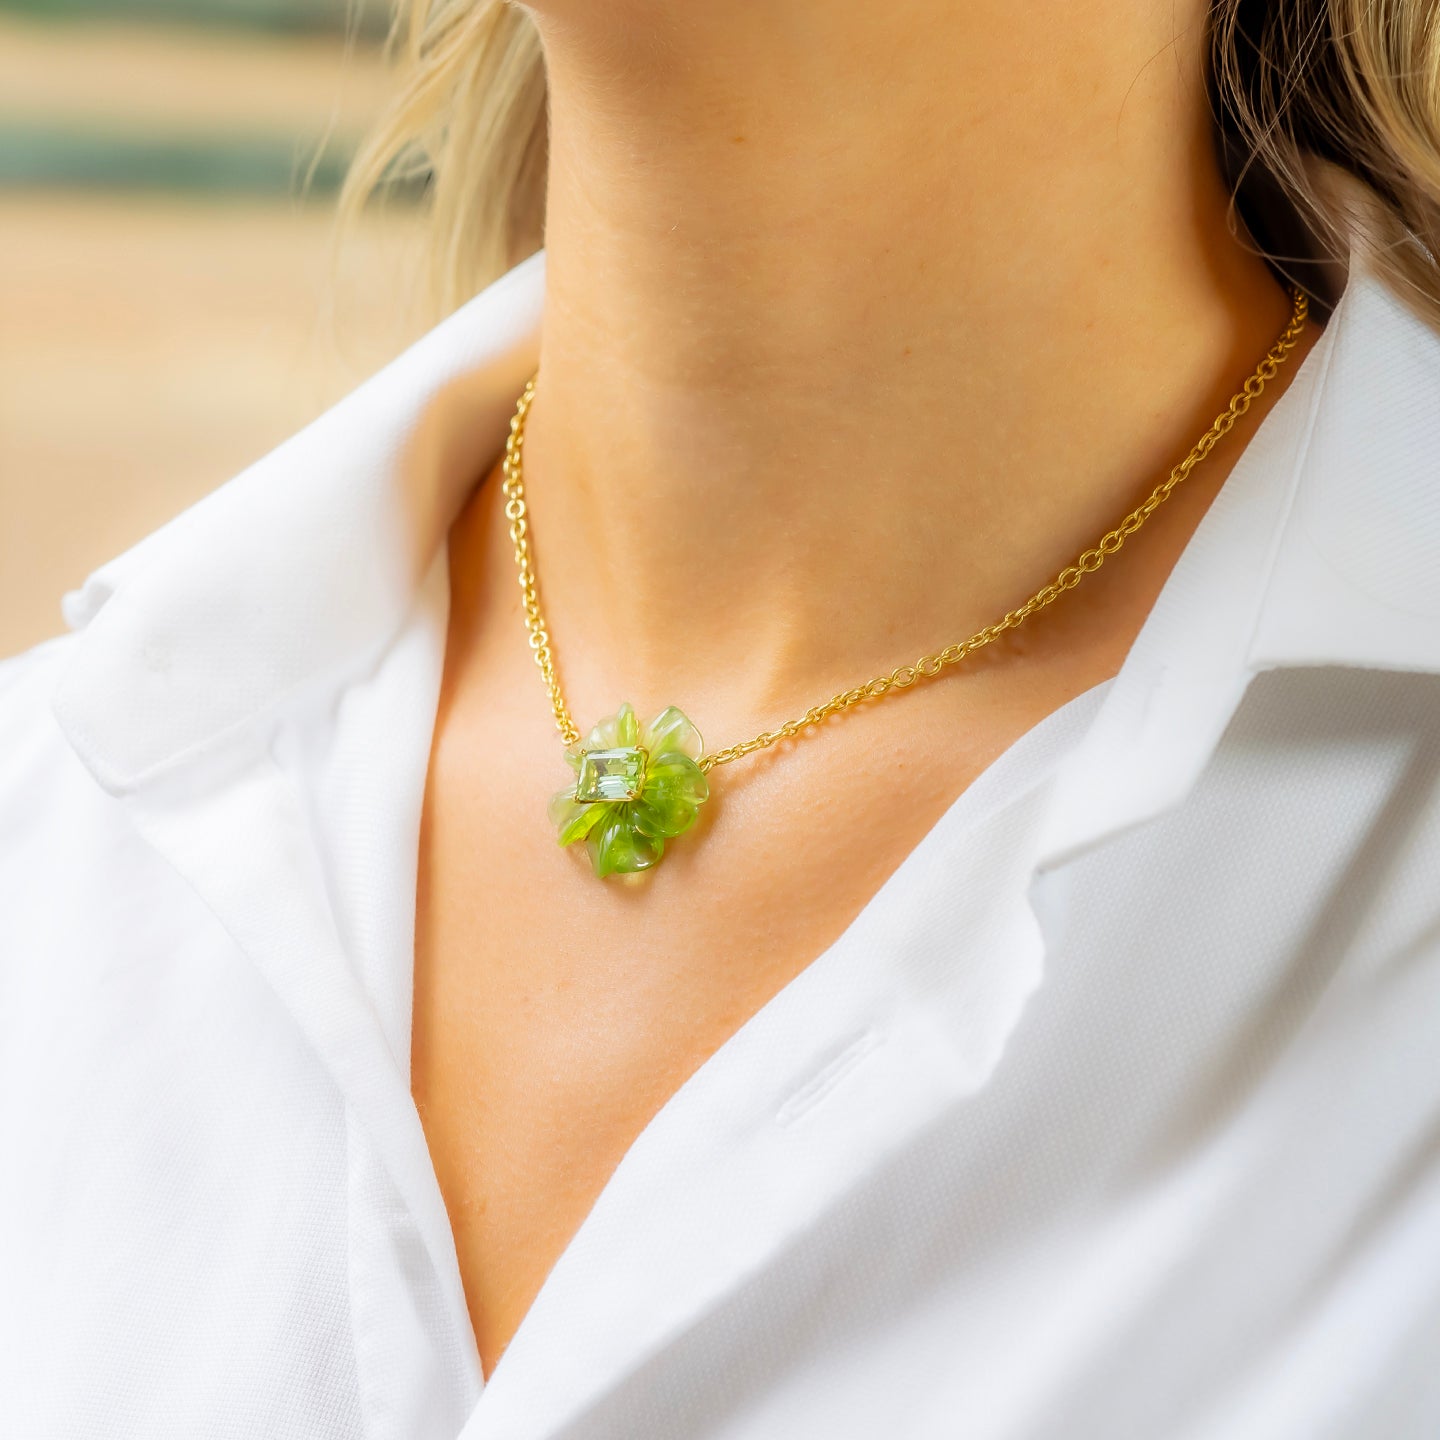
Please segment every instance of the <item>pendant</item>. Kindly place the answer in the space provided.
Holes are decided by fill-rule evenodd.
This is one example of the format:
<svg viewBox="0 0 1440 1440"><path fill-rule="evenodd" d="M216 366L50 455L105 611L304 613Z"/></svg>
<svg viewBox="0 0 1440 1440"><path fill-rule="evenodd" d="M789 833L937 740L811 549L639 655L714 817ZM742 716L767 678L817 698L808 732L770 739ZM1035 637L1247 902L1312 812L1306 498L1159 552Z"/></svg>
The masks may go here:
<svg viewBox="0 0 1440 1440"><path fill-rule="evenodd" d="M698 762L704 749L699 731L677 707L669 706L647 724L641 724L628 701L594 727L583 742L566 748L565 757L577 775L572 786L553 795L547 808L561 847L585 840L595 875L631 874L651 869L662 859L665 843L689 830L709 792L708 781Z"/></svg>

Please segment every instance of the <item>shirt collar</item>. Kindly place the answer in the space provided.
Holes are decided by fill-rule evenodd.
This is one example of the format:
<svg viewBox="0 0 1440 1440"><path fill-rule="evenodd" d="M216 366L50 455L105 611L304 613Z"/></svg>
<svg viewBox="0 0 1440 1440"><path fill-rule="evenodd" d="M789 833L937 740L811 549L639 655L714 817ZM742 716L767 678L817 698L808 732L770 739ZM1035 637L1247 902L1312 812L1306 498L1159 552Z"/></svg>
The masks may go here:
<svg viewBox="0 0 1440 1440"><path fill-rule="evenodd" d="M1440 479L1435 458L1440 441L1440 336L1400 302L1358 246L1351 254L1347 283L1326 329L1242 453L1165 583L1090 731L1059 772L1039 863L1046 870L1178 804L1198 779L1252 679L1263 671L1287 667L1337 665L1423 671L1440 669Z"/></svg>
<svg viewBox="0 0 1440 1440"><path fill-rule="evenodd" d="M82 633L54 698L56 716L80 756L108 791L123 795L195 758L251 738L306 681L346 675L382 650L401 625L415 591L483 464L500 452L516 396L537 361L546 261L543 249L514 268L336 406L267 457L89 576L63 603L67 622ZM1250 675L1276 666L1332 664L1440 670L1440 491L1434 457L1440 450L1440 337L1406 308L1356 250L1332 320L1286 391L1261 423L1167 584L1130 656L1098 730L1138 746L1132 784L1140 788L1167 769L1159 795L1181 788ZM1138 808L1113 793L1098 813L1122 824ZM1083 844L1094 823L1052 837L1055 853ZM439 451L459 429L469 457ZM464 427L441 423L451 404L465 406ZM1075 800L1086 787L1083 764L1070 768ZM1177 745L1193 763L1173 764Z"/></svg>
<svg viewBox="0 0 1440 1440"><path fill-rule="evenodd" d="M53 698L57 720L84 762L111 794L127 795L190 764L262 738L285 703L319 682L341 684L384 650L402 626L425 574L476 478L501 449L516 398L537 363L545 258L542 250L511 270L326 413L267 456L93 573L62 601L65 619L82 634Z"/></svg>

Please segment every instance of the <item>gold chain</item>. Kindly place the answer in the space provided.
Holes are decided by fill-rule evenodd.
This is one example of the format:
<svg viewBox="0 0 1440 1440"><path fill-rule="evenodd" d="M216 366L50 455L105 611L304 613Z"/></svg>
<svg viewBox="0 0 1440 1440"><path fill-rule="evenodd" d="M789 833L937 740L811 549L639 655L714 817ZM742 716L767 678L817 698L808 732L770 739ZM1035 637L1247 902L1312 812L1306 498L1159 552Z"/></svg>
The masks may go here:
<svg viewBox="0 0 1440 1440"><path fill-rule="evenodd" d="M1292 315L1282 335L1188 454L1140 505L1019 607L965 639L839 694L755 738L703 756L698 763L705 771L770 746L851 707L934 676L1002 636L1076 586L1085 575L1096 570L1134 534L1257 399L1297 343L1306 322L1308 303L1304 291L1294 288ZM505 506L522 592L529 643L549 693L557 728L567 745L577 744L582 736L566 705L557 676L550 640L540 605L530 551L522 459L525 422L535 391L538 370L526 385L512 418L503 461Z"/></svg>

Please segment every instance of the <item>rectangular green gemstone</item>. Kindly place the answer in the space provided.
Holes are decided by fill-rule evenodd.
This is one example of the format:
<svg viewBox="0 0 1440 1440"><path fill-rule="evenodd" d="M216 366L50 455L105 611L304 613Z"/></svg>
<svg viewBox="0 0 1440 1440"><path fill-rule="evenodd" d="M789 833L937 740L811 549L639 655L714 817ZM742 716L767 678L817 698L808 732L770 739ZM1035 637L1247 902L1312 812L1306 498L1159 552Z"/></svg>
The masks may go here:
<svg viewBox="0 0 1440 1440"><path fill-rule="evenodd" d="M638 797L643 787L647 752L637 746L587 751L582 757L574 799L580 802L613 801L629 801Z"/></svg>

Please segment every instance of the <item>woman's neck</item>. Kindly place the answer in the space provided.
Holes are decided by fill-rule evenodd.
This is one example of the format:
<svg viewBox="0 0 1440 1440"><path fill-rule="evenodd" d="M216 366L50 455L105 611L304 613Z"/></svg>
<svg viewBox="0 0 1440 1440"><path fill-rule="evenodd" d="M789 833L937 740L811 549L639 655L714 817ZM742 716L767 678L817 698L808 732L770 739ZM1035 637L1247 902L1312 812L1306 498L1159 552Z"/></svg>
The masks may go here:
<svg viewBox="0 0 1440 1440"><path fill-rule="evenodd" d="M619 693L724 696L727 721L761 721L968 633L1025 598L1136 501L1182 456L1283 327L1290 302L1260 261L1227 233L1225 192L1212 156L1202 70L1204 4L1020 6L1001 0L950 6L927 0L731 0L699 6L680 0L536 0L552 88L546 303L538 389L527 432L526 473L541 591L579 709ZM1213 481L1234 461L1223 445L1205 465Z"/></svg>

